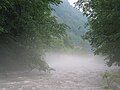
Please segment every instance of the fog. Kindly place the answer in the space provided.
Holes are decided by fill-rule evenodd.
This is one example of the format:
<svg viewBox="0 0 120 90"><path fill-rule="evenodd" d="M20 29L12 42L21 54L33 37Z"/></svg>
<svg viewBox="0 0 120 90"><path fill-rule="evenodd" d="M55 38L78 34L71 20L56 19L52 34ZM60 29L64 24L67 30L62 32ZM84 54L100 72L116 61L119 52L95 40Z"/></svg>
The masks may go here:
<svg viewBox="0 0 120 90"><path fill-rule="evenodd" d="M10 76L6 78L2 78L0 82L0 90L103 90L104 85L103 80L101 75L107 70L117 70L117 67L113 67L109 68L106 66L104 61L102 57L98 56L88 55L70 54L60 53L46 53L45 58L46 61L50 66L51 67L55 69L55 71L51 71L51 73L41 72L43 71L39 72L36 70L34 70L25 74L16 76Z"/></svg>
<svg viewBox="0 0 120 90"><path fill-rule="evenodd" d="M1 18L0 27L0 90L103 90L104 87L110 88L113 86L120 86L120 85L111 85L115 83L120 84L120 78L119 71L120 66L118 67L116 66L120 64L120 31L116 30L119 29L119 20L120 14L118 14L119 7L120 5L117 0L112 0L108 2L104 0L1 0L0 5L0 20ZM93 53L100 54L107 56L109 65L117 64L114 66L108 67L105 61L103 56L94 56ZM111 84L112 80L114 82Z"/></svg>
<svg viewBox="0 0 120 90"><path fill-rule="evenodd" d="M107 68L112 69L116 68L118 67L114 67L114 66L110 68L109 66L108 68L105 62L103 57L101 56L95 56L91 54L89 55L85 55L73 54L57 53L50 53L48 54L47 52L46 56L46 60L49 65L57 70L71 70L73 71L78 69L78 71L83 71L80 69L86 69L86 71L96 71L94 70L99 71L99 70L103 71L109 69Z"/></svg>

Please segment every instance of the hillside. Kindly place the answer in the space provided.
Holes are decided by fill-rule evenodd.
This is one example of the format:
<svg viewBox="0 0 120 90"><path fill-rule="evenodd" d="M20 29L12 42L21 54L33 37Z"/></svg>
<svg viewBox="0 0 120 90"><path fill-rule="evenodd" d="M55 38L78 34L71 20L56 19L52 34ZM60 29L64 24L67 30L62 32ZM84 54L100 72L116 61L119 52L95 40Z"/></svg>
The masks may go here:
<svg viewBox="0 0 120 90"><path fill-rule="evenodd" d="M81 12L72 6L71 6L67 0L63 0L63 3L61 5L57 6L52 6L53 10L54 10L52 14L58 18L56 19L60 22L64 23L70 27L67 32L69 37L70 37L70 41L69 42L75 47L83 48L87 50L90 50L90 46L89 46L88 42L83 40L82 37L85 33L87 30L87 28L85 28L86 22L87 24L87 18L81 13L83 12Z"/></svg>

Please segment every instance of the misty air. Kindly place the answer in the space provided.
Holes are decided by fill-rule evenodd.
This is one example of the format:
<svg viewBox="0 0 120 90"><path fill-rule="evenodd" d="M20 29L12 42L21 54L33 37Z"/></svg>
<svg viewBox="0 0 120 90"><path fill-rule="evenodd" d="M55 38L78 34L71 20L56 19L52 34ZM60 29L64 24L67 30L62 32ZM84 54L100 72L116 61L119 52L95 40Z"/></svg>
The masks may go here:
<svg viewBox="0 0 120 90"><path fill-rule="evenodd" d="M120 90L120 12L120 1L112 0L0 0L0 90Z"/></svg>

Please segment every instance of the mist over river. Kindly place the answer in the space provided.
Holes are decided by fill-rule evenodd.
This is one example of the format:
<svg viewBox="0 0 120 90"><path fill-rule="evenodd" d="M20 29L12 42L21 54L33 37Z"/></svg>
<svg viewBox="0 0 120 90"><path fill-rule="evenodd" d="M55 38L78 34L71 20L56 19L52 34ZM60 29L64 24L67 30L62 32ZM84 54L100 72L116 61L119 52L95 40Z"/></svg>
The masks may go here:
<svg viewBox="0 0 120 90"><path fill-rule="evenodd" d="M51 67L55 69L57 71L51 71L51 73L50 74L43 72L39 72L36 70L32 70L34 71L21 75L11 75L6 78L1 78L0 83L0 90L103 90L104 85L102 77L102 74L107 70L111 71L112 70L116 70L119 68L117 67L110 67L110 68L106 66L104 60L103 62L103 58L97 56L97 57L90 55L84 56L86 55L76 55L60 53L47 53L45 59Z"/></svg>

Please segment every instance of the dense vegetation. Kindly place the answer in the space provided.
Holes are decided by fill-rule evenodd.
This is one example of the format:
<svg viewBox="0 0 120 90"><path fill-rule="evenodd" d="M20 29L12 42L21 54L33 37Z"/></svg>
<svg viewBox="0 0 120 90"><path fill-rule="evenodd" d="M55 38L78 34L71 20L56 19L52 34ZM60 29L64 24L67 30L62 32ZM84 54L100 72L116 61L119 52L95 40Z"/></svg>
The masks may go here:
<svg viewBox="0 0 120 90"><path fill-rule="evenodd" d="M50 47L53 42L53 40L57 38L61 38L65 36L66 31L66 25L58 23L57 21L51 14L52 8L51 10L50 4L58 5L62 2L59 0L0 0L0 72L4 70L5 71L11 70L15 70L29 68L30 65L32 64L41 65L42 56L47 48Z"/></svg>
<svg viewBox="0 0 120 90"><path fill-rule="evenodd" d="M120 0L79 0L76 4L78 7L83 9L84 14L86 14L89 18L90 28L91 28L86 34L85 38L88 39L92 46L95 53L96 54L101 54L105 56L106 56L107 64L110 66L114 64L120 66L120 34Z"/></svg>
<svg viewBox="0 0 120 90"><path fill-rule="evenodd" d="M52 14L58 18L56 19L60 22L64 23L70 27L67 29L67 33L68 37L66 41L66 38L65 40L59 40L59 42L61 41L61 44L57 44L56 46L60 46L59 47L63 45L63 48L67 51L71 52L71 51L75 53L84 53L92 51L90 50L90 46L88 42L88 41L82 39L82 37L88 29L89 28L85 28L86 23L88 23L87 18L88 17L83 16L82 12L81 12L69 4L68 0L61 0L64 2L58 6L52 5L52 7L54 10Z"/></svg>

